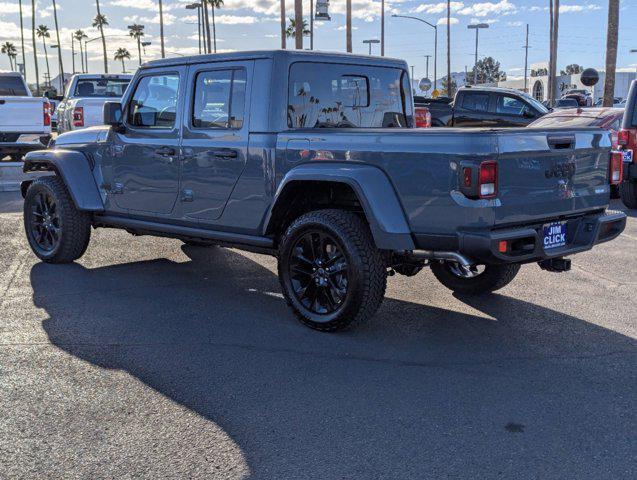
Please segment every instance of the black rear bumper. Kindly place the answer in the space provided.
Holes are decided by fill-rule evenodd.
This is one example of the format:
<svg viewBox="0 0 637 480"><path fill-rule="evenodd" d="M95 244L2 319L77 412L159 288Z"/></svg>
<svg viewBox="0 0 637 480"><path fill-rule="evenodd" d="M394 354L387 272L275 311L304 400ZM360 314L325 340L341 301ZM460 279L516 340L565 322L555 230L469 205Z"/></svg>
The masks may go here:
<svg viewBox="0 0 637 480"><path fill-rule="evenodd" d="M607 211L561 219L548 219L540 223L496 229L460 232L456 237L436 238L427 236L415 235L419 249L456 251L477 263L491 264L514 263L530 263L555 258L564 257L592 249L595 245L612 240L622 233L626 225L626 213L613 211ZM557 248L543 249L543 226L554 221L565 221L567 225L566 245ZM502 251L502 242L506 242L506 250Z"/></svg>

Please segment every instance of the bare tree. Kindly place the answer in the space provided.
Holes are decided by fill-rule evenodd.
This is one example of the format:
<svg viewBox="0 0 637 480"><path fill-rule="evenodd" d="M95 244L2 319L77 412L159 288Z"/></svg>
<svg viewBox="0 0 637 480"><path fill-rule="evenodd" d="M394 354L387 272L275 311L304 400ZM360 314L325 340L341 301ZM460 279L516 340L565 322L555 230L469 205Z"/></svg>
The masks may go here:
<svg viewBox="0 0 637 480"><path fill-rule="evenodd" d="M614 103L615 77L616 73L617 52L618 40L619 10L619 0L609 0L608 24L607 31L606 64L603 105L604 107L612 107Z"/></svg>

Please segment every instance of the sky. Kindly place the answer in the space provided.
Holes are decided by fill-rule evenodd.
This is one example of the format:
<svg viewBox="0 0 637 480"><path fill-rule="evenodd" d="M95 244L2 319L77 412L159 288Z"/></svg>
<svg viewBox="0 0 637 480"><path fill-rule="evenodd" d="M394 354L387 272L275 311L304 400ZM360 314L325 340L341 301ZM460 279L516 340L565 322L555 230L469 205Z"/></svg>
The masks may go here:
<svg viewBox="0 0 637 480"><path fill-rule="evenodd" d="M500 62L503 70L511 77L523 75L525 30L529 23L529 64L548 61L549 27L548 0L452 1L451 28L452 71L461 71L472 66L474 60L475 32L467 29L467 25L477 22L490 24L490 29L480 31L479 57L491 56ZM404 59L413 67L416 79L426 75L426 55L434 55L434 30L421 22L400 18L392 18L391 14L416 16L439 26L438 45L438 78L446 72L446 2L434 1L386 0L386 55ZM572 62L586 67L603 68L605 57L607 0L561 0L558 67L563 68ZM280 48L279 0L227 0L216 16L218 51L270 49ZM146 40L153 43L145 50L144 61L160 57L159 26L157 0L101 0L102 13L106 15L110 25L105 29L110 72L121 72L121 63L112 59L118 47L126 47L133 57L126 67L131 70L138 61L136 43L127 36L127 26L135 22L145 24ZM196 14L184 8L192 0L164 0L165 36L167 56L198 54ZM95 0L57 0L66 71L71 69L71 34L80 27L93 39L99 32L90 26L96 13ZM368 48L362 40L380 38L380 0L353 0L353 47L355 53L368 53ZM345 0L330 0L331 22L315 22L314 46L316 50L345 51ZM637 0L621 0L618 59L618 69L637 69L637 53L630 54L630 49L637 49L637 30L633 21L637 16ZM18 0L0 0L0 44L10 40L20 49ZM31 0L23 0L28 81L34 81L30 24ZM36 25L48 25L52 32L50 43L55 43L51 0L36 0ZM101 41L89 42L89 65L92 72L102 71ZM49 50L52 77L58 74L56 50ZM42 42L38 39L37 49L41 75L45 68ZM0 70L9 70L9 61L6 55L0 55ZM293 0L286 0L288 17L293 16ZM309 15L309 0L304 0L304 14ZM430 62L429 76L433 77L433 57ZM379 45L373 45L373 54L379 54ZM79 55L75 67L79 71Z"/></svg>

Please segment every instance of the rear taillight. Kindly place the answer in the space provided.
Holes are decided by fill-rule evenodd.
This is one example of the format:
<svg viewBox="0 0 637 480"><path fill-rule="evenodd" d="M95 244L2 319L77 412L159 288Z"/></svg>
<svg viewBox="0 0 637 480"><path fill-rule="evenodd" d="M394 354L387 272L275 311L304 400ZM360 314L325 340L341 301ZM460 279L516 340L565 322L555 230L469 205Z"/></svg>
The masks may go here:
<svg viewBox="0 0 637 480"><path fill-rule="evenodd" d="M630 132L627 130L623 129L618 132L617 138L617 142L619 146L628 146L630 138Z"/></svg>
<svg viewBox="0 0 637 480"><path fill-rule="evenodd" d="M478 186L479 198L493 198L497 196L498 182L498 164L494 161L485 161L480 164L480 166L478 178L479 182Z"/></svg>
<svg viewBox="0 0 637 480"><path fill-rule="evenodd" d="M611 185L616 185L620 183L622 179L623 160L623 156L622 152L615 152L615 151L611 153L610 163L610 167L609 180Z"/></svg>
<svg viewBox="0 0 637 480"><path fill-rule="evenodd" d="M75 107L73 111L73 126L76 127L83 127L84 125L84 112L83 107Z"/></svg>
<svg viewBox="0 0 637 480"><path fill-rule="evenodd" d="M51 120L50 105L48 102L44 102L43 105L43 122L44 126L50 126L51 124Z"/></svg>
<svg viewBox="0 0 637 480"><path fill-rule="evenodd" d="M431 119L432 119L430 111L427 107L415 107L414 111L415 115L415 122L417 128L431 128Z"/></svg>

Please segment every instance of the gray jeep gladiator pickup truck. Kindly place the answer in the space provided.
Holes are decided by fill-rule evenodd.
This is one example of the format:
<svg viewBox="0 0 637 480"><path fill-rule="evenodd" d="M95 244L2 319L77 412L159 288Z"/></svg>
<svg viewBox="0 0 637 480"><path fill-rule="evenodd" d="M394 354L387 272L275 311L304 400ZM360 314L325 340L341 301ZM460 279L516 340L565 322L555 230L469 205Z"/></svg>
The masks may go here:
<svg viewBox="0 0 637 480"><path fill-rule="evenodd" d="M23 183L25 229L31 248L40 259L53 263L71 262L81 257L88 245L91 227L121 228L133 234L174 237L196 245L220 245L276 255L282 292L299 319L312 328L331 332L373 315L384 297L387 274L414 275L429 265L438 280L454 291L470 294L490 292L509 284L523 263L537 262L548 271L566 271L571 264L565 257L616 237L625 229L626 215L608 211L611 171L609 134L597 128L562 129L413 129L413 104L407 65L404 61L350 55L295 51L233 53L153 61L140 68L120 103L107 103L104 108L105 126L62 134L50 150L32 152L25 158L25 172L49 170L53 173Z"/></svg>

